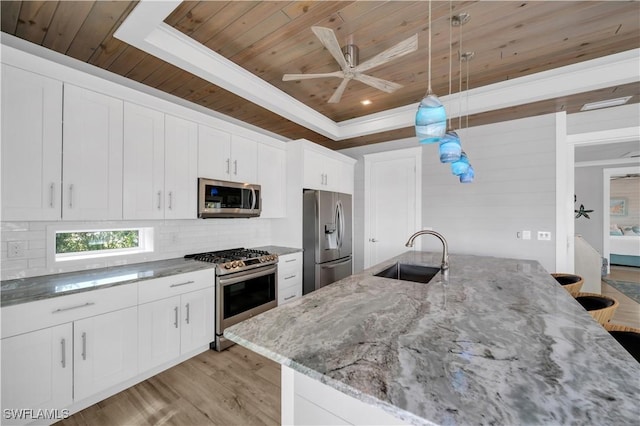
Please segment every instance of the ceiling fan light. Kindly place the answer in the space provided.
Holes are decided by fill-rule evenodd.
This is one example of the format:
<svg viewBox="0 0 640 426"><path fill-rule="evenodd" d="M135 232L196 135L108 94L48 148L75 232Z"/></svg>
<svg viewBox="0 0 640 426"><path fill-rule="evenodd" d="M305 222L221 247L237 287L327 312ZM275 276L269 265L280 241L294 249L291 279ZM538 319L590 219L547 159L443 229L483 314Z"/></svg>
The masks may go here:
<svg viewBox="0 0 640 426"><path fill-rule="evenodd" d="M469 164L466 172L460 175L458 180L462 183L472 183L474 179L475 175L473 167Z"/></svg>
<svg viewBox="0 0 640 426"><path fill-rule="evenodd" d="M453 175L459 176L467 172L469 168L469 161L466 153L462 150L460 158L456 161L451 163L451 170Z"/></svg>
<svg viewBox="0 0 640 426"><path fill-rule="evenodd" d="M453 130L448 130L445 134L440 141L439 149L440 161L442 163L451 163L459 160L462 152L459 135Z"/></svg>
<svg viewBox="0 0 640 426"><path fill-rule="evenodd" d="M361 104L366 106L372 104L372 101L368 99L366 99L361 101Z"/></svg>
<svg viewBox="0 0 640 426"><path fill-rule="evenodd" d="M416 136L421 144L439 143L446 132L446 112L444 107L436 95L428 94L419 104L415 119Z"/></svg>

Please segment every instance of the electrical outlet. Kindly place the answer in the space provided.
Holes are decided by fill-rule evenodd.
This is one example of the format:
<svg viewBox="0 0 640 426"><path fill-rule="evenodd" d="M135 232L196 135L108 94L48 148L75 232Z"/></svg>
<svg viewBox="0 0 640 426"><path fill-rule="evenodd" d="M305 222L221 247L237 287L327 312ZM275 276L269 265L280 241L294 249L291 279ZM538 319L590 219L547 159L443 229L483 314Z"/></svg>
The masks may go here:
<svg viewBox="0 0 640 426"><path fill-rule="evenodd" d="M7 243L8 249L7 257L9 258L13 258L24 257L25 243L21 241L11 241Z"/></svg>
<svg viewBox="0 0 640 426"><path fill-rule="evenodd" d="M550 241L551 239L551 232L545 231L538 231L537 238L539 240Z"/></svg>

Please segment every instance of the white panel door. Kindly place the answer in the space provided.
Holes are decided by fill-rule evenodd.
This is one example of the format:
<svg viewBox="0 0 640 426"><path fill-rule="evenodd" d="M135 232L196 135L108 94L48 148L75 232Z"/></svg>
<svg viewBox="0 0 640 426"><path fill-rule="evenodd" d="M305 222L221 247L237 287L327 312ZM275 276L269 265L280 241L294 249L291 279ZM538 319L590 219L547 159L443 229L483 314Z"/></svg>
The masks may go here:
<svg viewBox="0 0 640 426"><path fill-rule="evenodd" d="M1 377L2 381L2 410L13 409L50 409L66 407L72 403L73 375L73 354L72 349L73 341L72 324L68 323L4 339L0 342L2 357Z"/></svg>
<svg viewBox="0 0 640 426"><path fill-rule="evenodd" d="M165 215L165 219L197 219L198 138L198 127L196 123L168 115L165 115L165 122Z"/></svg>
<svg viewBox="0 0 640 426"><path fill-rule="evenodd" d="M167 196L164 191L164 171L165 154L164 113L152 109L129 103L124 103L124 146L123 219L164 219L164 205L163 198Z"/></svg>
<svg viewBox="0 0 640 426"><path fill-rule="evenodd" d="M64 89L64 120L63 193L62 218L68 220L116 220L122 218L123 136L123 101L88 90L65 84Z"/></svg>
<svg viewBox="0 0 640 426"><path fill-rule="evenodd" d="M1 93L1 116L2 220L58 220L61 216L60 202L62 155L62 82L54 80L9 66L2 64Z"/></svg>
<svg viewBox="0 0 640 426"><path fill-rule="evenodd" d="M196 349L213 341L215 336L214 321L214 287L209 288L181 295L181 319L182 323L181 336L181 353L185 353Z"/></svg>
<svg viewBox="0 0 640 426"><path fill-rule="evenodd" d="M420 178L418 170L420 161L419 150L407 150L406 154L400 151L378 155L365 156L365 233L365 262L365 268L387 260L408 250L405 244L410 236L419 229L421 220L419 216L421 199L418 184Z"/></svg>
<svg viewBox="0 0 640 426"><path fill-rule="evenodd" d="M138 306L138 320L139 334L138 347L140 372L146 371L178 357L180 353L180 296L172 297L144 304Z"/></svg>
<svg viewBox="0 0 640 426"><path fill-rule="evenodd" d="M214 179L230 180L231 162L231 136L229 133L203 125L198 125L198 177Z"/></svg>
<svg viewBox="0 0 640 426"><path fill-rule="evenodd" d="M138 372L138 329L137 306L88 318L74 322L74 400L78 401L108 388L135 376Z"/></svg>
<svg viewBox="0 0 640 426"><path fill-rule="evenodd" d="M285 217L286 213L286 151L259 142L258 147L258 154L257 181L261 186L261 190L262 208L261 217L266 218L272 218Z"/></svg>
<svg viewBox="0 0 640 426"><path fill-rule="evenodd" d="M246 183L257 183L257 142L237 135L232 135L231 155L230 176L231 181Z"/></svg>

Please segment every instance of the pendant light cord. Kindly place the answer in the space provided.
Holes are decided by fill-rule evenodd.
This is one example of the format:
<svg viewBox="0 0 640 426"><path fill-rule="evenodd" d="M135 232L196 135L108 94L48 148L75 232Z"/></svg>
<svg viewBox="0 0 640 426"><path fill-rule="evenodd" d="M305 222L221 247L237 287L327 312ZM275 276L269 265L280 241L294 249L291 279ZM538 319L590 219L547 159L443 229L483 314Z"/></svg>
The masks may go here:
<svg viewBox="0 0 640 426"><path fill-rule="evenodd" d="M452 32L453 24L452 5L452 1L450 0L449 3L450 26L449 29L449 94L449 98L452 93ZM449 114L448 121L448 128L451 129L451 117Z"/></svg>
<svg viewBox="0 0 640 426"><path fill-rule="evenodd" d="M461 129L462 127L462 57L463 53L462 48L462 22L459 28L459 40L460 38L459 45L459 103L458 120L459 118L458 128Z"/></svg>
<svg viewBox="0 0 640 426"><path fill-rule="evenodd" d="M432 44L431 35L431 0L429 0L428 7L428 63L428 94L432 94L431 77L431 48Z"/></svg>

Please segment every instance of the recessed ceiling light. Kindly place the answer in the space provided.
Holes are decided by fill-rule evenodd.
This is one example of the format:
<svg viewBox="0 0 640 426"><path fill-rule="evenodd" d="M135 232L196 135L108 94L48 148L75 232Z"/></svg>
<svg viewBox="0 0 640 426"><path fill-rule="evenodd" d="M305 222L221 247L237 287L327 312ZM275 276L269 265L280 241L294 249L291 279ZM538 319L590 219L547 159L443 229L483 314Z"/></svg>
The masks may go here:
<svg viewBox="0 0 640 426"><path fill-rule="evenodd" d="M369 105L373 102L367 99L362 101L361 100L361 104L367 106L365 105Z"/></svg>
<svg viewBox="0 0 640 426"><path fill-rule="evenodd" d="M595 102L584 104L580 110L583 111L593 110L603 108L622 105L628 102L631 96L624 97L613 99Z"/></svg>

